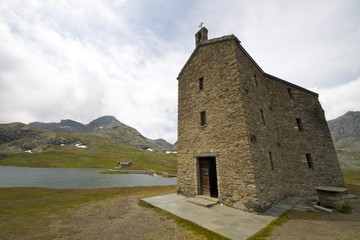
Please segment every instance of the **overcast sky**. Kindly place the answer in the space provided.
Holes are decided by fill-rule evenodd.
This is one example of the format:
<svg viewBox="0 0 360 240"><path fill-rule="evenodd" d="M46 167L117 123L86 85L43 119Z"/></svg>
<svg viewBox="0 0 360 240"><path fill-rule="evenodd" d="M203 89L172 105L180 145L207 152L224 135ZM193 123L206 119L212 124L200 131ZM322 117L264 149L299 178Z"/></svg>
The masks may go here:
<svg viewBox="0 0 360 240"><path fill-rule="evenodd" d="M70 119L85 123L105 115L112 115L122 122L136 128L145 136L151 138L163 138L172 143L177 140L177 75L195 47L194 35L199 29L200 21L209 31L209 39L234 33L249 53L265 72L319 93L321 102L328 120L335 118L351 110L360 110L360 0L304 0L300 1L276 0L250 1L232 0L85 0L1 0L0 5L0 123L19 122L28 123L33 121L58 122L62 119Z"/></svg>

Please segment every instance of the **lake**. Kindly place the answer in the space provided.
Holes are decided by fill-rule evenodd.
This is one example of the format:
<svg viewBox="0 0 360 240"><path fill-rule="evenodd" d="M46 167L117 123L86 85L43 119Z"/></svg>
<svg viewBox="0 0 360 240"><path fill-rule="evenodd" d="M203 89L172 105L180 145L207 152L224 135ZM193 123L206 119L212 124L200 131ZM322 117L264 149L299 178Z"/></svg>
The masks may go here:
<svg viewBox="0 0 360 240"><path fill-rule="evenodd" d="M92 189L97 188L124 187L147 186L157 186L176 185L176 178L162 178L144 174L100 174L100 172L108 169L88 168L38 168L22 167L0 166L0 187L40 187L61 189L82 188Z"/></svg>

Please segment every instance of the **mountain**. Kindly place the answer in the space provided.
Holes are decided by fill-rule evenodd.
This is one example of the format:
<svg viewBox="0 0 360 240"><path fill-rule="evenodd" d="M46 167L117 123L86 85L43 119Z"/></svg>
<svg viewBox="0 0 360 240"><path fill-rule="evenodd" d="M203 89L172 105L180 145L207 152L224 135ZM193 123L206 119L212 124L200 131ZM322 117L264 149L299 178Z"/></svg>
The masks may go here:
<svg viewBox="0 0 360 240"><path fill-rule="evenodd" d="M127 125L123 124L114 117L112 116L104 116L92 121L88 124L86 126L90 131L94 131L97 127L98 128L102 126L105 126L114 123L120 123L118 124L122 125L125 127Z"/></svg>
<svg viewBox="0 0 360 240"><path fill-rule="evenodd" d="M360 111L350 111L345 114L344 115L332 120L328 121L328 125L333 138L334 143L335 142L339 142L345 139L350 139L356 141L360 141Z"/></svg>
<svg viewBox="0 0 360 240"><path fill-rule="evenodd" d="M145 150L149 149L159 152L165 150L162 146L156 144L142 135L134 128L128 126L122 123L117 121L118 122L113 122L109 124L99 126L93 130L90 134L97 136L104 139L107 139L114 143L123 145L132 146L141 149Z"/></svg>
<svg viewBox="0 0 360 240"><path fill-rule="evenodd" d="M115 117L111 116L104 116L90 122L89 124L85 125L81 123L69 119L63 120L62 120L58 123L50 122L52 123L34 122L29 123L29 125L49 130L55 132L79 133L88 133L93 131L97 128L103 126L116 122L116 123L120 123Z"/></svg>
<svg viewBox="0 0 360 240"><path fill-rule="evenodd" d="M48 130L28 125L21 123L12 123L8 124L0 124L0 146L14 152L30 151L41 151L42 149L51 145L56 145L72 143L78 140L77 138L68 138L56 137L55 133Z"/></svg>
<svg viewBox="0 0 360 240"><path fill-rule="evenodd" d="M163 150L173 149L174 146L162 139L152 140L145 137L139 132L134 128L122 123L113 116L104 116L90 122L89 124L83 124L69 119L65 120L62 120L58 123L53 123L33 122L28 125L48 130L53 132L76 133L87 133L110 141L117 144L125 145L134 147L145 150L150 149L154 151L162 152Z"/></svg>
<svg viewBox="0 0 360 240"><path fill-rule="evenodd" d="M155 144L162 147L164 149L171 150L176 149L176 145L175 144L171 144L166 141L167 140L161 139L154 139L156 140L147 139L149 140Z"/></svg>
<svg viewBox="0 0 360 240"><path fill-rule="evenodd" d="M344 115L332 120L328 121L328 125L332 136L339 160L340 164L342 168L360 168L360 111L349 111Z"/></svg>

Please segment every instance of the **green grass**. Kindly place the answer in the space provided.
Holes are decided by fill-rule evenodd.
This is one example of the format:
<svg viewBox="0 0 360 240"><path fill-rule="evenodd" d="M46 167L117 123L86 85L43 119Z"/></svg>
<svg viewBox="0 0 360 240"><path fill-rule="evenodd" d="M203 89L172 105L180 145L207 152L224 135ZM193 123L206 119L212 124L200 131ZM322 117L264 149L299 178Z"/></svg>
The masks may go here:
<svg viewBox="0 0 360 240"><path fill-rule="evenodd" d="M343 205L340 211L341 213L350 214L351 214L352 210L352 207L348 205L344 205L344 207Z"/></svg>
<svg viewBox="0 0 360 240"><path fill-rule="evenodd" d="M342 169L344 180L349 193L358 194L360 194L360 169Z"/></svg>
<svg viewBox="0 0 360 240"><path fill-rule="evenodd" d="M270 236L272 230L276 227L280 226L289 220L289 213L288 211L284 213L280 216L280 217L274 220L264 228L255 234L251 236L248 240L262 240Z"/></svg>
<svg viewBox="0 0 360 240"><path fill-rule="evenodd" d="M71 168L113 168L120 162L125 162L129 161L134 164L128 170L149 170L162 171L174 174L176 173L176 156L146 151L126 146L115 144L100 138L86 134L75 134L57 133L58 136L63 137L72 137L76 136L81 141L89 147L85 149L82 149L75 147L75 143L64 146L52 146L39 153L17 153L0 151L0 156L4 156L0 161L0 165L32 167L48 167Z"/></svg>
<svg viewBox="0 0 360 240"><path fill-rule="evenodd" d="M27 235L33 232L44 231L51 232L47 227L52 215L57 213L56 217L61 217L61 213L66 209L75 209L84 203L98 201L106 199L133 196L148 197L176 191L174 186L167 186L165 187L142 187L120 188L96 189L57 189L35 188L0 188L0 239L27 239ZM52 239L52 235L47 239Z"/></svg>
<svg viewBox="0 0 360 240"><path fill-rule="evenodd" d="M196 235L204 237L209 240L230 240L230 239L221 235L204 228L192 222L179 217L168 212L164 210L158 208L142 200L140 200L139 205L143 207L150 208L164 215L169 219L175 220L178 224L179 225L196 234Z"/></svg>
<svg viewBox="0 0 360 240"><path fill-rule="evenodd" d="M98 173L105 174L128 174L128 172L116 171L102 171Z"/></svg>

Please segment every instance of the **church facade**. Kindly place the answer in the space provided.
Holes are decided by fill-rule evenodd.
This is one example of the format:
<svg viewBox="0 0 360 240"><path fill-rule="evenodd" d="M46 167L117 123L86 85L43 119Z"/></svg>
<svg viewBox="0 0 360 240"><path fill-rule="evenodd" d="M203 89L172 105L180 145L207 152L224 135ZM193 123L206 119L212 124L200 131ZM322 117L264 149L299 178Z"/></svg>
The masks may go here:
<svg viewBox="0 0 360 240"><path fill-rule="evenodd" d="M178 162L177 193L187 196L207 195L218 199L220 203L244 210L261 212L289 196L302 196L315 194L314 187L319 185L332 186L344 186L343 179L330 133L318 98L318 94L264 72L241 45L236 36L232 35L208 40L207 29L203 27L195 36L196 48L178 75Z"/></svg>

